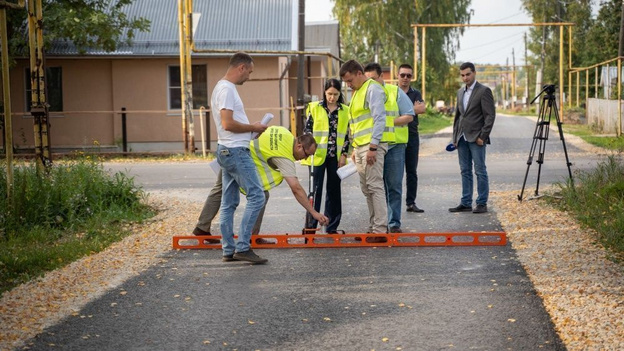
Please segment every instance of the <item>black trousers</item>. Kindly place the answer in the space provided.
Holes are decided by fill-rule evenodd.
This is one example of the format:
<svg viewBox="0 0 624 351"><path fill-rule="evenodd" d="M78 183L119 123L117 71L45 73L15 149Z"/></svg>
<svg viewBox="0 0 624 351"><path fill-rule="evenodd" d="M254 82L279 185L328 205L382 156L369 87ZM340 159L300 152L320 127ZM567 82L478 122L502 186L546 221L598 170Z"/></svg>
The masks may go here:
<svg viewBox="0 0 624 351"><path fill-rule="evenodd" d="M417 171L419 147L419 133L414 133L410 132L406 149L405 160L406 182L406 205L416 204L415 203L417 195L418 181Z"/></svg>
<svg viewBox="0 0 624 351"><path fill-rule="evenodd" d="M331 232L336 231L340 223L342 210L341 199L341 180L337 174L338 165L338 161L337 157L326 157L325 162L318 166L313 166L314 188L314 207L317 212L321 212L320 211L322 201L323 185L325 178L325 174L327 174L326 191L326 198L325 202L324 215L329 218L329 223L326 227L326 232ZM310 219L310 223L306 223L306 228L317 228L318 222L309 215Z"/></svg>

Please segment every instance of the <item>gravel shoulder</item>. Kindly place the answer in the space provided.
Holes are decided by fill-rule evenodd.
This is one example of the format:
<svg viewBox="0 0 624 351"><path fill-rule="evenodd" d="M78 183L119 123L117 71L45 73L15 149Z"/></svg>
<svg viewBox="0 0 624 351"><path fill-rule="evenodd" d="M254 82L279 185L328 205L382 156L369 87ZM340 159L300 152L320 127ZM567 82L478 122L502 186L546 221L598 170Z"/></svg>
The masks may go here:
<svg viewBox="0 0 624 351"><path fill-rule="evenodd" d="M608 252L593 241L590 230L582 228L574 219L539 200L517 202L515 192L491 192L491 210L495 211L511 242L553 321L561 338L569 350L624 350L624 266L610 261ZM161 211L156 217L144 224L133 228L133 234L100 253L92 255L7 292L0 299L0 351L23 346L26 341L70 315L78 316L82 307L118 286L123 282L162 260L162 254L171 249L171 237L182 232L189 232L201 208L201 204L159 196L150 196L150 203ZM425 141L421 151L424 157L431 150L440 150L450 139L444 136ZM569 142L584 144L570 137Z"/></svg>

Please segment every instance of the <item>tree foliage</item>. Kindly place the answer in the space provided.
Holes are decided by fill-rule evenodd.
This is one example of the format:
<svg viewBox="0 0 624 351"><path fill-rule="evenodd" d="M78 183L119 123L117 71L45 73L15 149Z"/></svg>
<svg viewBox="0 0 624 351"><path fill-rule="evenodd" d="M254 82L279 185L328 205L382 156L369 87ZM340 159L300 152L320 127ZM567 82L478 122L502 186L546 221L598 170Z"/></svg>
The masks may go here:
<svg viewBox="0 0 624 351"><path fill-rule="evenodd" d="M523 4L535 23L542 22L571 22L575 24L572 28L572 67L579 67L589 66L617 56L621 8L622 0L609 0L600 2L600 11L597 19L592 18L592 0L567 1L561 0L523 0ZM530 62L537 67L544 67L544 84L551 83L558 84L559 56L559 43L560 39L558 27L554 26L531 28L529 50L533 53ZM568 66L569 35L566 27L564 35L564 67Z"/></svg>
<svg viewBox="0 0 624 351"><path fill-rule="evenodd" d="M116 50L118 44L122 42L130 43L134 37L136 31L149 31L150 21L144 18L128 18L123 11L124 6L130 5L133 0L44 0L42 4L44 39L48 45L52 40L68 40L74 43L79 51L83 53L88 49L98 49L110 52ZM8 14L8 34L10 39L11 53L23 55L27 54L28 41L27 14L26 10L10 10Z"/></svg>
<svg viewBox="0 0 624 351"><path fill-rule="evenodd" d="M414 60L414 32L411 24L458 23L467 23L471 17L468 8L471 0L438 0L434 1L418 0L335 0L334 15L339 21L342 47L342 57L349 59L355 59L364 64L373 61L376 53L375 43L380 42L379 63L388 66L392 60L397 64L406 63L412 64ZM426 59L427 63L426 80L429 96L447 96L443 92L450 65L460 44L456 39L464 29L456 28L429 28L426 32Z"/></svg>

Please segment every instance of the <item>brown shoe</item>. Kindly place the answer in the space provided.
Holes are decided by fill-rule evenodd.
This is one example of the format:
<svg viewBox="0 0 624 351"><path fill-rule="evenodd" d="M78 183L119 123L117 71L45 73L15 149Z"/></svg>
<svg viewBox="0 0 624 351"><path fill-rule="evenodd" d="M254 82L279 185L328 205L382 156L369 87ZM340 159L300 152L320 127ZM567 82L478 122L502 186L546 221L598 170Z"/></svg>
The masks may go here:
<svg viewBox="0 0 624 351"><path fill-rule="evenodd" d="M466 206L462 204L461 204L456 207L450 208L449 207L449 212L470 212L472 211L472 207L470 206Z"/></svg>
<svg viewBox="0 0 624 351"><path fill-rule="evenodd" d="M424 211L424 210L419 208L414 204L409 204L411 205L407 205L407 212L423 213Z"/></svg>
<svg viewBox="0 0 624 351"><path fill-rule="evenodd" d="M484 213L488 212L486 204L477 204L477 205L472 212L475 213Z"/></svg>
<svg viewBox="0 0 624 351"><path fill-rule="evenodd" d="M203 230L196 226L192 233L193 235L198 236L211 236L211 233ZM205 239L204 242L206 243L217 244L221 242L219 239Z"/></svg>
<svg viewBox="0 0 624 351"><path fill-rule="evenodd" d="M401 231L400 227L390 227L389 229L389 233L402 233L402 229Z"/></svg>
<svg viewBox="0 0 624 351"><path fill-rule="evenodd" d="M264 259L255 254L251 249L250 250L242 252L234 253L233 255L233 259L250 262L254 264L263 264L269 261L267 260L269 259Z"/></svg>
<svg viewBox="0 0 624 351"><path fill-rule="evenodd" d="M233 254L229 254L231 255L226 255L222 256L222 261L224 262L239 261L233 257Z"/></svg>

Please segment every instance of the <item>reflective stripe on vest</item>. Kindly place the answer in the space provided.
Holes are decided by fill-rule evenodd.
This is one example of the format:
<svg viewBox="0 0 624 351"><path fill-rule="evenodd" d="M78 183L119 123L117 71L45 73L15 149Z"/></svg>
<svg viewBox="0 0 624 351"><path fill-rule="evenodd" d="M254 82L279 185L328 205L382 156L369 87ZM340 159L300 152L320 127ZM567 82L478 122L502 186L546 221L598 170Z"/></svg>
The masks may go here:
<svg viewBox="0 0 624 351"><path fill-rule="evenodd" d="M312 135L317 143L317 148L314 157L314 166L318 166L324 163L327 155L329 135L329 119L326 109L318 102L313 102L308 105L308 115L311 115L313 119L313 131ZM337 137L337 153L340 153L344 144L349 122L348 117L348 107L343 104L338 112ZM311 156L301 161L301 164L310 166L312 157Z"/></svg>
<svg viewBox="0 0 624 351"><path fill-rule="evenodd" d="M352 140L352 145L355 147L369 144L372 139L372 134L374 123L370 110L366 101L366 97L369 85L372 84L380 84L369 78L359 89L354 92L349 108L350 128L353 137ZM391 142L395 140L394 133L394 118L390 118L386 117L385 126L381 141L382 142Z"/></svg>
<svg viewBox="0 0 624 351"><path fill-rule="evenodd" d="M250 142L250 149L252 158L255 164L264 190L269 190L274 187L279 185L283 180L283 176L279 171L274 169L269 165L268 160L272 157L283 157L295 161L293 151L295 138L289 130L280 126L271 126L262 133L259 138L255 139Z"/></svg>

